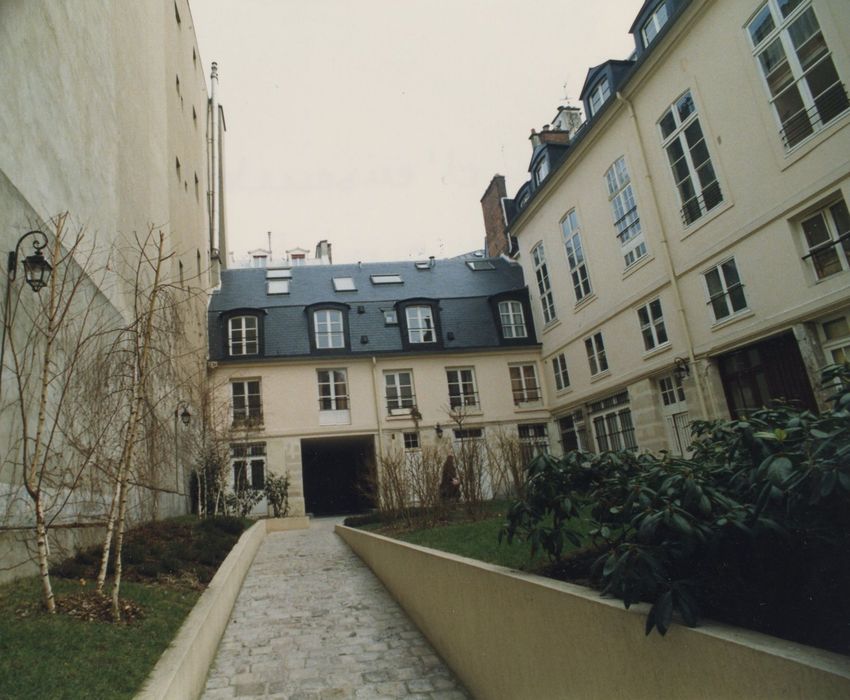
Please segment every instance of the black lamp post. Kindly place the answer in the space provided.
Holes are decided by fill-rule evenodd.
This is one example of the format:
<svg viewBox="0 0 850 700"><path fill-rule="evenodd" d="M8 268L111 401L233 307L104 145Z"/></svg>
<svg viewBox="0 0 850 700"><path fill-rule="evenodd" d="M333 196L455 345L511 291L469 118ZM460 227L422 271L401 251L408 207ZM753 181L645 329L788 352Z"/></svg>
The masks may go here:
<svg viewBox="0 0 850 700"><path fill-rule="evenodd" d="M47 284L53 268L41 252L49 243L46 233L39 230L31 230L20 237L14 250L8 253L7 266L7 284L5 294L3 314L2 342L0 340L0 382L2 378L7 330L10 323L9 319L12 283L16 280L20 248L25 240L30 237L34 238L33 243L34 253L24 258L22 262L24 268L26 283L37 293Z"/></svg>
<svg viewBox="0 0 850 700"><path fill-rule="evenodd" d="M178 434L177 430L178 418L185 427L189 425L192 415L189 410L188 403L180 401L174 411L174 434L175 468L177 491L179 494L181 481L180 468L179 449Z"/></svg>

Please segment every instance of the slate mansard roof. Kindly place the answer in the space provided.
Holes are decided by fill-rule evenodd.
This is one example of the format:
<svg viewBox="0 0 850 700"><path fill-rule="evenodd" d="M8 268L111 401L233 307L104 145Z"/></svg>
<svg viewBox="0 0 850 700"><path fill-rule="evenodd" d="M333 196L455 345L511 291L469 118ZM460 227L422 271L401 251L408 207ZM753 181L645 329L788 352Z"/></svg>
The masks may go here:
<svg viewBox="0 0 850 700"><path fill-rule="evenodd" d="M503 258L456 258L417 263L413 261L292 267L288 294L268 294L267 275L273 268L234 269L222 271L220 290L213 293L209 307L209 351L211 360L267 360L316 356L333 358L405 352L403 313L399 311L399 325L386 325L384 313L416 299L435 304L437 329L442 342L407 350L426 353L477 350L520 345L537 346L537 340L534 332L527 291L520 266ZM337 308L343 304L349 341L346 349L311 351L311 311L324 305ZM261 323L259 355L231 358L227 352L228 319L235 315L258 315ZM529 336L524 339L503 340L497 317L496 302L506 298L522 301ZM335 291L333 279L348 277L354 281L355 291ZM376 275L400 275L402 283L374 284L371 278ZM470 264L489 269L472 270Z"/></svg>

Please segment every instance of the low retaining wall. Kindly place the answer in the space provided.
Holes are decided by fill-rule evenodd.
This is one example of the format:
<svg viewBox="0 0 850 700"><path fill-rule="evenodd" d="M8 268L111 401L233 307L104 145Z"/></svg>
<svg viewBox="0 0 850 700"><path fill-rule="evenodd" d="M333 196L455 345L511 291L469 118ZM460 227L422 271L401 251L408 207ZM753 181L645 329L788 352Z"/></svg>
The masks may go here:
<svg viewBox="0 0 850 700"><path fill-rule="evenodd" d="M335 530L373 571L477 699L547 700L555 698L598 698L606 700L649 698L703 699L736 698L775 700L779 698L850 699L850 658L727 626L709 624L693 629L675 624L664 637L644 634L646 604L624 610L621 601L602 598L592 590L408 544L339 525Z"/></svg>
<svg viewBox="0 0 850 700"><path fill-rule="evenodd" d="M163 699L186 700L199 697L203 691L207 675L247 572L267 532L309 528L309 518L268 519L260 520L243 533L184 622L172 643L160 658L136 700L158 700Z"/></svg>

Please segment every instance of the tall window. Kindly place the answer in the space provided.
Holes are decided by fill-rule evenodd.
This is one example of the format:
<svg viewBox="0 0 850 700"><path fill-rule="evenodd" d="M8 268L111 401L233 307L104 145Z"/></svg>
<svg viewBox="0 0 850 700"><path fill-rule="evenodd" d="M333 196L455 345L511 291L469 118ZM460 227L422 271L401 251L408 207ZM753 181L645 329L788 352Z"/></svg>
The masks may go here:
<svg viewBox="0 0 850 700"><path fill-rule="evenodd" d="M499 313L503 337L507 339L520 338L527 338L527 332L522 305L520 301L503 301L498 304Z"/></svg>
<svg viewBox="0 0 850 700"><path fill-rule="evenodd" d="M539 401L541 398L540 390L536 374L536 370L533 364L518 365L510 366L509 371L513 398L515 405Z"/></svg>
<svg viewBox="0 0 850 700"><path fill-rule="evenodd" d="M569 452L578 450L582 451L586 451L590 448L587 438L587 434L583 415L580 410L561 418L558 422L562 449L565 454Z"/></svg>
<svg viewBox="0 0 850 700"><path fill-rule="evenodd" d="M519 442L522 460L524 464L528 464L535 456L549 454L549 445L546 424L522 424L517 426Z"/></svg>
<svg viewBox="0 0 850 700"><path fill-rule="evenodd" d="M804 259L810 259L818 279L822 279L846 270L850 269L850 217L846 203L840 199L800 222L808 249Z"/></svg>
<svg viewBox="0 0 850 700"><path fill-rule="evenodd" d="M723 201L722 194L698 117L696 107L690 91L678 98L662 117L659 122L663 144L666 151L680 199L682 220L687 227Z"/></svg>
<svg viewBox="0 0 850 700"><path fill-rule="evenodd" d="M262 420L262 406L259 380L238 380L231 382L232 416L234 423L257 422Z"/></svg>
<svg viewBox="0 0 850 700"><path fill-rule="evenodd" d="M646 352L653 349L668 342L668 338L664 322L660 299L656 299L637 309L637 312Z"/></svg>
<svg viewBox="0 0 850 700"><path fill-rule="evenodd" d="M322 349L345 348L345 340L344 321L342 311L335 309L324 309L313 312L315 345L317 349Z"/></svg>
<svg viewBox="0 0 850 700"><path fill-rule="evenodd" d="M544 323L548 323L556 319L556 316L552 292L550 284L543 243L539 243L532 251L532 256L538 288L544 321Z"/></svg>
<svg viewBox="0 0 850 700"><path fill-rule="evenodd" d="M552 361L556 389L560 391L568 388L570 384L570 380L568 372L566 357L564 353L560 353L553 358Z"/></svg>
<svg viewBox="0 0 850 700"><path fill-rule="evenodd" d="M744 293L744 288L739 276L734 257L712 268L703 274L709 298L708 303L711 307L716 321L722 320L747 308L747 304Z"/></svg>
<svg viewBox="0 0 850 700"><path fill-rule="evenodd" d="M830 363L846 363L850 362L850 316L845 315L821 323L821 329L823 340L823 348L827 356Z"/></svg>
<svg viewBox="0 0 850 700"><path fill-rule="evenodd" d="M634 427L629 406L629 399L627 391L590 404L589 409L598 450L601 452L610 450L637 449Z"/></svg>
<svg viewBox="0 0 850 700"><path fill-rule="evenodd" d="M607 77L603 77L591 92L588 100L591 116L594 116L609 97L611 93L610 89L610 85Z"/></svg>
<svg viewBox="0 0 850 700"><path fill-rule="evenodd" d="M585 346L591 373L591 375L595 375L604 372L608 370L608 366L602 333L598 332L592 336L585 339Z"/></svg>
<svg viewBox="0 0 850 700"><path fill-rule="evenodd" d="M850 106L847 95L836 69L810 0L768 0L758 11L748 26L748 31L773 109L780 126L780 133L786 147L791 148L832 121Z"/></svg>
<svg viewBox="0 0 850 700"><path fill-rule="evenodd" d="M258 320L256 316L240 316L229 319L228 324L228 342L229 354L232 356L239 356L254 355L258 354Z"/></svg>
<svg viewBox="0 0 850 700"><path fill-rule="evenodd" d="M474 369L470 368L446 369L449 395L449 404L451 408L457 408L466 406L477 407L479 404L475 379Z"/></svg>
<svg viewBox="0 0 850 700"><path fill-rule="evenodd" d="M582 245L579 227L575 210L573 209L567 215L561 223L566 254L571 275L575 295L577 303L590 294L592 290Z"/></svg>
<svg viewBox="0 0 850 700"><path fill-rule="evenodd" d="M390 413L402 411L406 413L415 405L415 400L413 389L412 372L408 370L403 371L392 371L384 373L386 393L387 408Z"/></svg>
<svg viewBox="0 0 850 700"><path fill-rule="evenodd" d="M436 343L436 336L432 308L426 305L419 306L411 306L406 309L406 316L408 337L410 344Z"/></svg>
<svg viewBox="0 0 850 700"><path fill-rule="evenodd" d="M317 370L320 411L332 411L347 410L349 406L349 398L347 384L347 374L345 369L335 369L331 370Z"/></svg>
<svg viewBox="0 0 850 700"><path fill-rule="evenodd" d="M662 377L658 381L658 386L661 397L661 412L664 419L668 442L671 449L675 454L684 455L690 449L691 443L690 421L684 389L681 380L671 375Z"/></svg>
<svg viewBox="0 0 850 700"><path fill-rule="evenodd" d="M605 175L608 193L613 213L614 224L625 262L626 268L645 255L647 251L629 174L623 156L609 168Z"/></svg>
<svg viewBox="0 0 850 700"><path fill-rule="evenodd" d="M534 167L533 175L535 184L539 186L547 176L549 173L549 163L547 158L543 157L541 161Z"/></svg>
<svg viewBox="0 0 850 700"><path fill-rule="evenodd" d="M233 486L235 491L241 491L246 489L262 491L265 484L266 443L250 443L248 444L231 444L231 462L234 478Z"/></svg>
<svg viewBox="0 0 850 700"><path fill-rule="evenodd" d="M644 24L641 30L644 42L644 46L648 46L655 38L661 29L666 23L668 19L668 9L666 2L661 2Z"/></svg>

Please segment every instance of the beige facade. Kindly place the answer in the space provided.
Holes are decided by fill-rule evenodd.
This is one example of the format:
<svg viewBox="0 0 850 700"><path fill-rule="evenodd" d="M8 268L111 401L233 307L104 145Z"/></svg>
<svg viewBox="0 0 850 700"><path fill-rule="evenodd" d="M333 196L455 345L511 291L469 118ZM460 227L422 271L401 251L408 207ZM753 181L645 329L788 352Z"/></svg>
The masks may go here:
<svg viewBox="0 0 850 700"><path fill-rule="evenodd" d="M0 90L5 98L0 106L0 163L0 238L4 251L13 250L19 237L33 228L52 232L51 219L68 212L66 230L85 233L85 249L94 251L93 258L84 262L91 284L84 297L99 305L111 328L125 325L133 315L131 285L135 240L154 230L164 232L167 259L163 276L178 315L171 353L175 371L156 379L164 449L174 463L133 499L133 517L182 513L188 508L185 462L191 427L175 435L171 429L176 405L189 405L195 413L200 399L196 394L205 373L206 341L205 309L211 281L208 146L208 95L188 0L149 0L117 3L104 1L67 4L37 1L0 5ZM19 464L12 444L14 433L9 355L2 386L3 423L0 435L3 462L0 466L0 517L14 540L25 539L30 516L19 497ZM99 521L102 503L89 501L66 508L60 521L74 526L82 512L87 525ZM20 291L21 304L27 308L35 297ZM20 313L9 333L22 334ZM19 276L12 291L15 298L23 281ZM28 242L21 254L32 253Z"/></svg>
<svg viewBox="0 0 850 700"><path fill-rule="evenodd" d="M850 5L842 0L801 1L785 20L773 1L693 0L646 52L604 108L576 135L564 162L549 176L509 225L531 293L546 374L548 406L556 420L580 411L592 447L629 442L627 420L634 424L633 440L640 449L681 451L688 419L725 417L780 395L801 398L788 387L800 382L795 367L802 366L815 404L824 406L818 387L818 368L850 354L850 258L844 207L850 199L850 111L838 92L828 94L838 107L809 109L810 133L792 133L778 120L761 69L764 47L775 40L783 42L802 92L810 87L795 61L832 61L840 80L850 80ZM544 252L556 319L545 319L537 277L540 245ZM769 10L775 19L772 34L754 48L750 32ZM677 186L687 165L701 197L686 204ZM579 233L590 290L567 256ZM552 362L562 353L569 371L569 387L556 390ZM632 217L615 208L624 181L631 186ZM796 54L791 37L805 25L810 43ZM687 152L676 175L671 167L677 140ZM811 255L816 235L833 236ZM706 158L717 177L713 186L705 168ZM613 166L618 173L609 186L607 175Z"/></svg>

